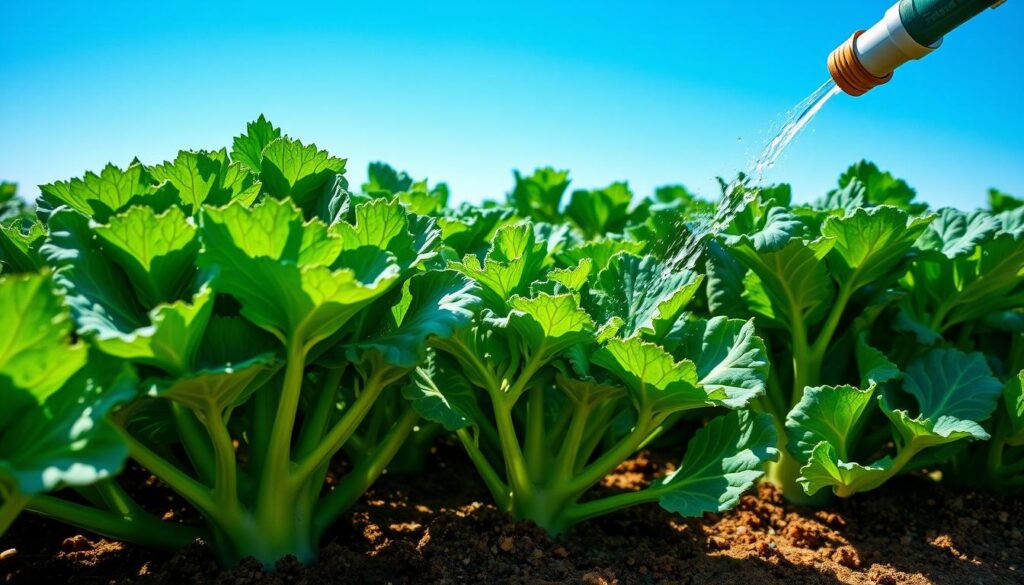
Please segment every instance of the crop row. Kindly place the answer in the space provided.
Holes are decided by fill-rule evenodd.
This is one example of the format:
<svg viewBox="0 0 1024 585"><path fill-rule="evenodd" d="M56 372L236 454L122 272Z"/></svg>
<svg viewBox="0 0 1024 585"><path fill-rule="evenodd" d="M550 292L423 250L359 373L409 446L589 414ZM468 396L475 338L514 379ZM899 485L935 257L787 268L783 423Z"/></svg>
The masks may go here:
<svg viewBox="0 0 1024 585"><path fill-rule="evenodd" d="M227 565L250 555L269 565L286 554L314 561L321 536L386 469L411 475L442 432L461 443L499 508L557 534L598 515L651 501L686 517L727 510L764 475L795 502L816 505L876 488L897 474L928 472L944 480L1000 492L1024 491L1024 202L993 190L990 211L930 210L905 183L863 161L842 174L837 188L811 204L793 204L789 187L722 186L749 202L715 234L700 228L716 207L673 185L637 202L626 184L570 192L567 173L545 168L516 180L505 202L449 207L447 185L429 185L375 162L359 191L348 189L344 160L288 137L261 117L226 150L185 152L160 165L129 164L46 186L32 210L5 184L0 206L0 535L25 510L132 543L174 549L202 537ZM638 491L595 497L590 488L651 443L684 453L674 471ZM130 458L193 506L202 523L167 523L139 504L117 477ZM697 250L700 262L680 264L680 256Z"/></svg>

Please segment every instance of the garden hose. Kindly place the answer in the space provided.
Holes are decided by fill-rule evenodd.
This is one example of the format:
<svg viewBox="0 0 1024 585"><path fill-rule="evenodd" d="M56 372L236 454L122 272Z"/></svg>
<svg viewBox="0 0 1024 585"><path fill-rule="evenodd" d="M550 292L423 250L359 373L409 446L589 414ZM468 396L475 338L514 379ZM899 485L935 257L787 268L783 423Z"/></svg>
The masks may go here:
<svg viewBox="0 0 1024 585"><path fill-rule="evenodd" d="M888 9L882 19L867 30L858 30L829 55L827 62L832 79L846 94L859 96L891 79L894 70L907 61L919 59L941 46L943 36L988 8L995 8L1006 0L900 0Z"/></svg>

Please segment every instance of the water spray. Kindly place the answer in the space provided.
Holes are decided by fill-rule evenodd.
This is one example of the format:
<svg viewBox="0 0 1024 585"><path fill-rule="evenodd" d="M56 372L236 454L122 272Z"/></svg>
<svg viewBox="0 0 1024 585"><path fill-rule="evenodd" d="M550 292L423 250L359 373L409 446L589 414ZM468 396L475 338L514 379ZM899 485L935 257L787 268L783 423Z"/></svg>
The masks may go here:
<svg viewBox="0 0 1024 585"><path fill-rule="evenodd" d="M859 30L829 55L828 66L832 79L846 93L852 96L860 96L875 87L889 81L897 68L908 61L922 58L939 47L945 35L988 8L995 8L1006 0L900 0L888 9L882 19L867 30Z"/></svg>

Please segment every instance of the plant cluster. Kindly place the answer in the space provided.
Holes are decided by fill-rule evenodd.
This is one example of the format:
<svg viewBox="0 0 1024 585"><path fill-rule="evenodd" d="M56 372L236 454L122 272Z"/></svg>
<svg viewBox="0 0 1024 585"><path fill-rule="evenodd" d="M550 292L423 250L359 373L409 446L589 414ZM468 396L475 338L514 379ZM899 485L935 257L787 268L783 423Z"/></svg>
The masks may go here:
<svg viewBox="0 0 1024 585"><path fill-rule="evenodd" d="M841 176L838 188L812 204L794 204L788 187L722 186L748 203L714 233L706 228L717 207L676 185L637 201L626 183L569 192L569 173L548 168L516 177L505 201L450 207L448 185L421 182L378 162L358 191L348 188L344 160L287 136L261 116L224 150L180 152L174 160L151 166L138 161L45 186L34 208L17 198L10 183L0 188L0 534L25 510L125 541L173 549L203 538L227 565L250 555L268 565L287 554L311 562L324 532L386 471L415 473L432 443L444 435L461 444L499 508L557 534L598 515L650 501L686 517L727 510L764 475L793 500L815 504L876 488L897 474L939 470L945 479L1003 492L1024 489L1024 202L993 190L989 211L930 210L905 183L862 161ZM192 505L200 522L163 521L137 502L118 475L131 460ZM634 493L593 489L621 464L650 444L681 454L673 471Z"/></svg>

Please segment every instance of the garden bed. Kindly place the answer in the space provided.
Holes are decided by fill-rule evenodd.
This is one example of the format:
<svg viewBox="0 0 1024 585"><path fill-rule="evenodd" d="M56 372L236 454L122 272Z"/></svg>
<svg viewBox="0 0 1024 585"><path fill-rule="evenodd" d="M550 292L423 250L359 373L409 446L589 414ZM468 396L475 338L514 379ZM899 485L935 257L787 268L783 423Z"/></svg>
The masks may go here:
<svg viewBox="0 0 1024 585"><path fill-rule="evenodd" d="M515 522L489 505L489 496L458 449L447 445L429 458L426 471L415 480L384 476L327 539L318 564L308 567L282 560L276 573L266 573L253 561L223 572L207 548L201 543L171 555L94 537L63 525L25 514L0 542L5 559L0 562L3 583L402 583L425 582L460 583L914 583L985 584L1018 583L1024 578L1024 535L1019 524L1024 515L1024 500L956 491L919 477L901 477L880 489L839 502L822 512L787 505L773 488L766 485L743 497L740 507L724 514L686 520L649 504L584 523L568 536L552 540L529 522ZM661 462L673 459L644 452L610 475L602 489L611 491L637 489L650 477L666 470ZM175 516L182 509L168 491L154 490L147 503ZM132 472L137 487L146 479L137 469Z"/></svg>

